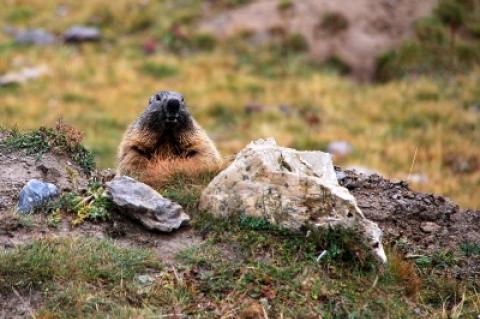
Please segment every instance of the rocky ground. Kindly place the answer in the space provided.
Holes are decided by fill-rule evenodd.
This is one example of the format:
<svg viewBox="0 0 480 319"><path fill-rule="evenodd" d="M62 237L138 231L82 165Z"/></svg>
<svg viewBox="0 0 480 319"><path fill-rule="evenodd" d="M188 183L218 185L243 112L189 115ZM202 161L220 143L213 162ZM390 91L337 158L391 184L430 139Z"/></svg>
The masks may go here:
<svg viewBox="0 0 480 319"><path fill-rule="evenodd" d="M456 249L464 242L480 243L480 211L463 209L447 198L430 194L413 192L405 181L391 181L375 174L368 176L350 171L345 171L346 176L340 180L340 184L348 189L353 194L366 217L378 223L383 231L386 240L392 243L403 241L414 250L429 252L447 249Z"/></svg>
<svg viewBox="0 0 480 319"><path fill-rule="evenodd" d="M48 153L39 158L37 154L28 154L23 150L12 150L0 143L0 220L0 247L9 248L46 236L78 236L82 235L102 238L109 237L117 239L121 244L155 247L159 255L168 259L183 248L199 242L200 238L191 230L185 230L168 235L145 231L142 227L117 214L112 221L97 224L87 223L73 228L68 218L63 220L58 228L47 227L46 216L37 214L26 216L20 216L13 211L19 191L27 181L33 178L39 178L57 185L64 191L85 187L89 178L95 177L104 181L109 180L114 176L111 170L96 171L91 177L85 174L64 155ZM353 171L345 171L337 167L340 184L350 190L366 217L378 223L383 231L386 242L406 248L406 252L413 255L445 250L455 250L465 243L480 244L480 212L462 209L447 198L430 194L420 193L410 190L408 184L402 181L391 181L375 174L367 175Z"/></svg>
<svg viewBox="0 0 480 319"><path fill-rule="evenodd" d="M4 144L0 144L0 200L0 248L8 250L20 245L31 243L34 239L70 237L91 237L101 239L111 238L120 247L150 248L167 265L176 265L175 256L181 251L204 242L205 236L190 227L185 227L178 231L168 234L147 231L141 226L119 214L113 214L113 218L104 222L87 222L76 226L72 225L73 216L64 213L59 224L54 227L48 226L48 216L44 214L20 215L13 211L19 191L25 182L32 178L40 178L58 185L64 190L82 189L89 178L96 178L104 183L114 177L110 170L96 171L90 174L84 174L81 169L70 161L68 156L49 152L40 158L35 154L29 154L22 150L13 150ZM430 194L418 193L409 189L408 184L402 181L391 181L377 175L366 175L353 171L345 171L337 167L337 176L341 185L347 188L353 194L366 217L378 223L384 234L384 246L401 250L407 259L438 258L434 256L457 256L456 266L447 271L459 278L477 280L480 273L480 262L478 255L458 254L467 244L477 248L480 243L480 212L462 209L447 198ZM0 317L20 317L27 316L42 303L38 293L33 291L19 294L15 291L5 296L0 302L0 306L3 310ZM225 255L232 254L235 247L222 247ZM196 211L189 211L191 215Z"/></svg>

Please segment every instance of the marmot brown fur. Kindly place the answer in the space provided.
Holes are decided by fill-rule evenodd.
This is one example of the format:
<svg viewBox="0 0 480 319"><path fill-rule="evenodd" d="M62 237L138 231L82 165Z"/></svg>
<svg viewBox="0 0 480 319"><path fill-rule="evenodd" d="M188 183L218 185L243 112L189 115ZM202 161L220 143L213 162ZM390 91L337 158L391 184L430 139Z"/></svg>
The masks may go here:
<svg viewBox="0 0 480 319"><path fill-rule="evenodd" d="M206 133L193 118L188 110L182 95L176 92L168 91L162 91L150 97L148 105L142 114L128 128L119 147L117 174L131 176L145 183L155 187L162 186L174 173L179 172L189 175L196 175L203 172L219 170L222 162L220 155L213 143Z"/></svg>

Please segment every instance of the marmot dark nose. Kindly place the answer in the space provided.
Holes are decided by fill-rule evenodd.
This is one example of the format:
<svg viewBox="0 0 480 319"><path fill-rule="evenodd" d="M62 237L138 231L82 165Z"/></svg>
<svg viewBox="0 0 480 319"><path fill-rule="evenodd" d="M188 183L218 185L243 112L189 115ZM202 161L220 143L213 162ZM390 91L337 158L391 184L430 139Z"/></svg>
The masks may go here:
<svg viewBox="0 0 480 319"><path fill-rule="evenodd" d="M180 103L179 100L175 99L169 99L167 102L167 109L168 113L178 113L180 107Z"/></svg>

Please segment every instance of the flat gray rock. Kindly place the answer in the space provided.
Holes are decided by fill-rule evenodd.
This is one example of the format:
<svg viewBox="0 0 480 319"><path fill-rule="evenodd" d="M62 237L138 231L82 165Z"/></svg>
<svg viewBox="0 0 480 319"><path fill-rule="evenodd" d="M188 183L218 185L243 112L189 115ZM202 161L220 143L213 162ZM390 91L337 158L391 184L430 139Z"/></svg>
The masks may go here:
<svg viewBox="0 0 480 319"><path fill-rule="evenodd" d="M155 230L165 232L170 232L179 228L190 220L190 218L179 204L163 197L151 187L132 178L125 176L117 176L106 184L107 191L110 198L117 207L121 213L140 223L149 230Z"/></svg>

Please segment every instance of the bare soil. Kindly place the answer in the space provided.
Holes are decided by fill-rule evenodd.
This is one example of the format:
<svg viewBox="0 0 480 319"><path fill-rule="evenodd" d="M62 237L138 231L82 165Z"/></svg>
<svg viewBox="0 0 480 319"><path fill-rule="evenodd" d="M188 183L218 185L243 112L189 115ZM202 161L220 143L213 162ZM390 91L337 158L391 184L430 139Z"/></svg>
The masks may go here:
<svg viewBox="0 0 480 319"><path fill-rule="evenodd" d="M480 211L463 209L447 198L440 196L412 191L405 181L391 181L375 174L369 176L350 171L344 171L346 177L340 181L341 185L347 188L355 197L360 208L366 217L378 223L384 234L385 241L393 244L398 243L408 246L411 253L419 252L426 253L449 249L453 250L458 249L460 245L466 242L478 245L480 244Z"/></svg>
<svg viewBox="0 0 480 319"><path fill-rule="evenodd" d="M308 43L310 53L313 58L321 62L336 57L351 68L352 75L361 80L369 79L373 75L376 58L382 53L397 46L412 35L412 24L419 18L430 14L438 0L425 0L421 1L409 0L313 0L291 1L291 7L281 8L278 0L257 0L248 5L217 13L206 8L206 16L200 25L200 29L225 39L240 34L252 33L254 42L261 43L268 41L275 33L283 32L289 34L300 33ZM325 18L328 14L330 23L325 23ZM338 19L339 16L346 20L346 24Z"/></svg>

